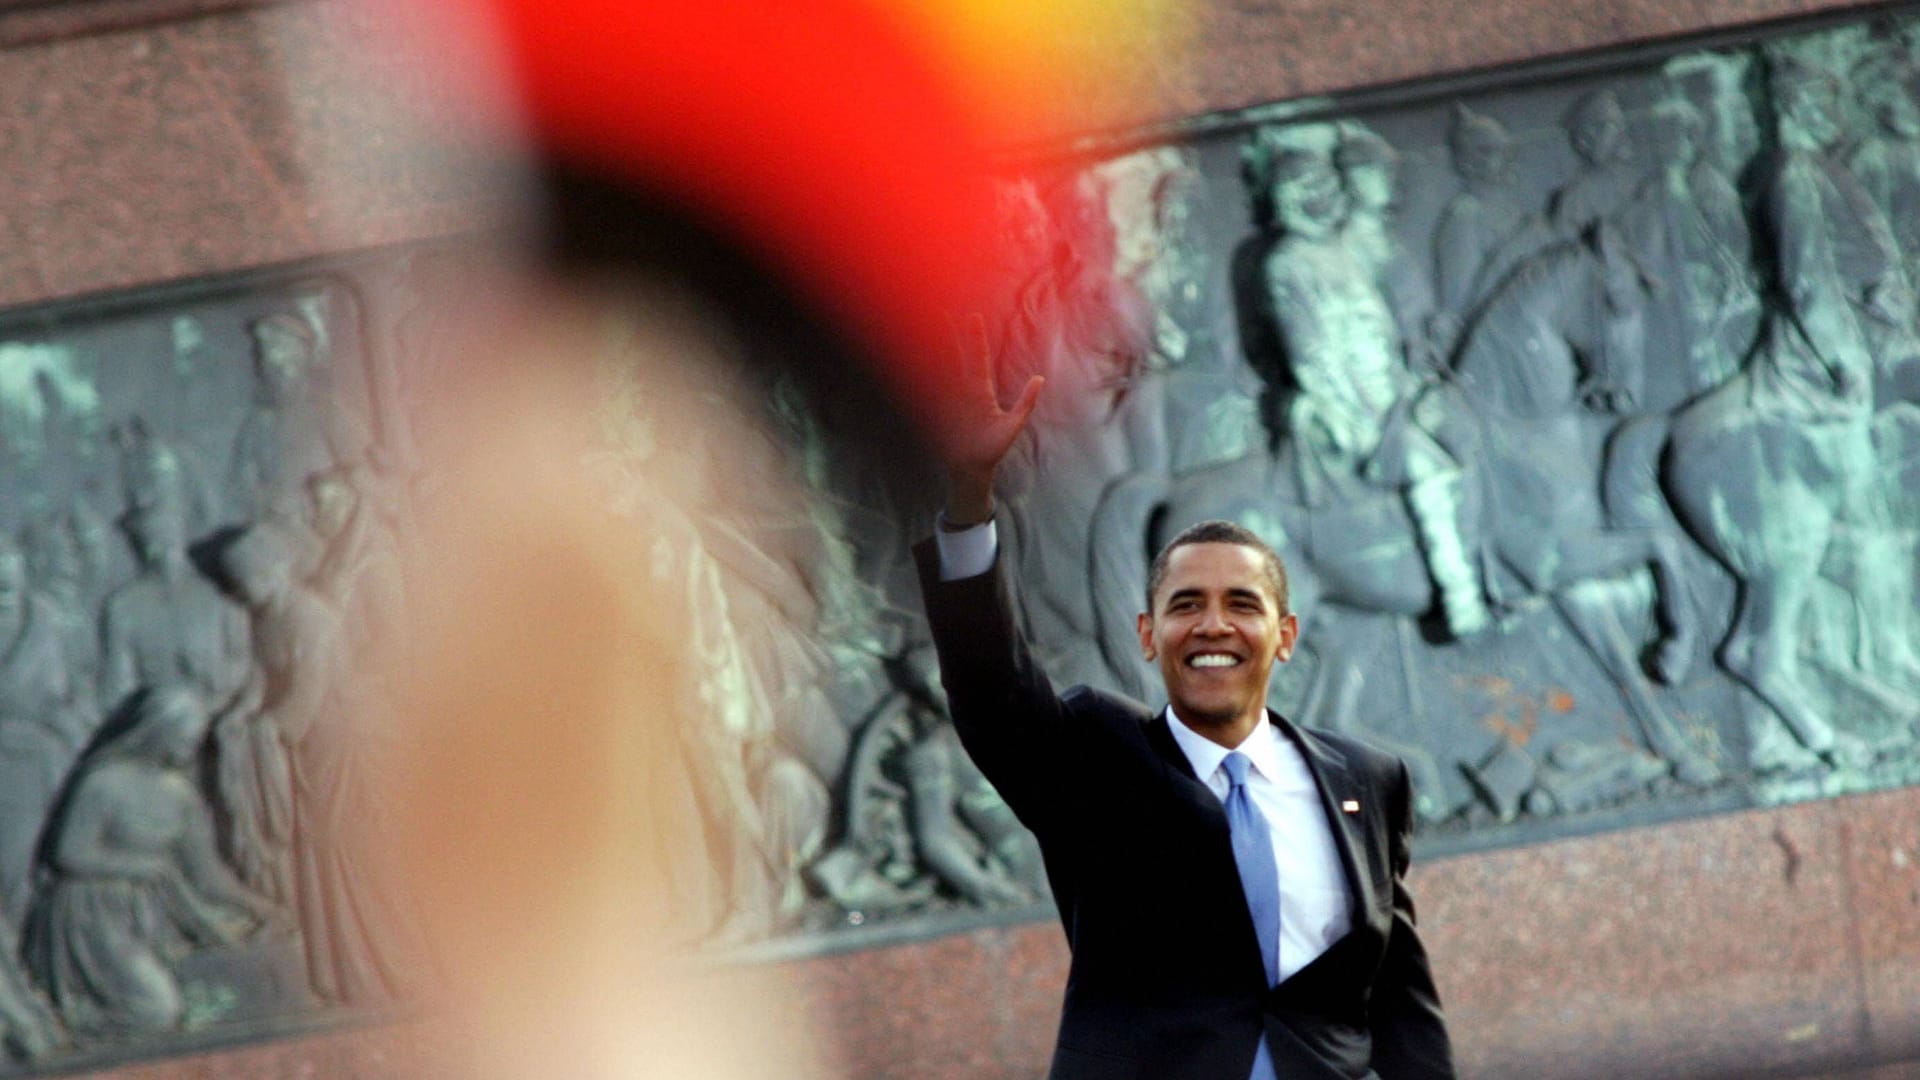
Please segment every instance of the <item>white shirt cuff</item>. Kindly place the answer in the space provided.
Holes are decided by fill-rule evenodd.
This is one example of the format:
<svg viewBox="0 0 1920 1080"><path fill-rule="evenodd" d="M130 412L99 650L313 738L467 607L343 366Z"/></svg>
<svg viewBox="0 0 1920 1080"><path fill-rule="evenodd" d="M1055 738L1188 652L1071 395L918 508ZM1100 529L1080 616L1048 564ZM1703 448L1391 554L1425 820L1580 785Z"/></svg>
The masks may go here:
<svg viewBox="0 0 1920 1080"><path fill-rule="evenodd" d="M997 529L994 521L990 519L979 524L955 531L936 527L935 538L939 556L940 580L950 581L977 576L991 570L997 551Z"/></svg>

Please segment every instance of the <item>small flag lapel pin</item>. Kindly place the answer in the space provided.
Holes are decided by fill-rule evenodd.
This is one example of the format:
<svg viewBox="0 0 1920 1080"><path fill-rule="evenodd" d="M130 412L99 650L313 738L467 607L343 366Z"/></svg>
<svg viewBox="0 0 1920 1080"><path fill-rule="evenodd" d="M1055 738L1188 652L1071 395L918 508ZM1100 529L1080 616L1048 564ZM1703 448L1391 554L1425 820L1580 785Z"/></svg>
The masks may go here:
<svg viewBox="0 0 1920 1080"><path fill-rule="evenodd" d="M1349 799L1341 801L1341 809L1344 813L1351 814L1358 814L1360 811L1360 803L1356 800Z"/></svg>

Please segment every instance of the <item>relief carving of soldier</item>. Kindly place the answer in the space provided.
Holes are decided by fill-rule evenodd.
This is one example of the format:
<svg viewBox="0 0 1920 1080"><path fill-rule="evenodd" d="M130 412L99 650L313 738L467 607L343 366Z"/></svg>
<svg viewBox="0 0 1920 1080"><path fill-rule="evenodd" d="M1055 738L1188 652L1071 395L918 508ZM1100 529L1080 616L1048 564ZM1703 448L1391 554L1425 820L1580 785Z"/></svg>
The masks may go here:
<svg viewBox="0 0 1920 1080"><path fill-rule="evenodd" d="M1410 370L1396 320L1370 266L1357 256L1341 231L1346 215L1346 197L1340 178L1325 155L1306 149L1281 149L1270 163L1272 198L1281 238L1266 258L1264 282L1296 393L1288 409L1288 430L1299 452L1300 480L1310 506L1338 500L1356 484L1401 491L1412 514L1449 629L1459 637L1484 629L1489 619L1475 556L1463 536L1464 478L1460 463L1412 416L1422 381Z"/></svg>
<svg viewBox="0 0 1920 1080"><path fill-rule="evenodd" d="M1154 340L1154 320L1139 289L1113 272L1113 230L1106 218L1105 192L1062 181L1046 198L1013 196L1002 202L1014 234L1023 238L1019 250L1008 254L1014 296L995 328L1003 342L1000 383L1018 388L1033 374L1045 375L1053 389L1042 401L1005 483L1013 532L1010 547L1023 579L1036 583L1025 598L1024 616L1039 650L1062 679L1110 686L1118 676L1098 646L1097 595L1106 585L1088 580L1096 515L1111 484L1134 474L1165 471L1167 454L1160 381L1146 368Z"/></svg>
<svg viewBox="0 0 1920 1080"><path fill-rule="evenodd" d="M1744 360L1759 322L1758 284L1752 268L1752 242L1742 201L1732 182L1699 149L1705 126L1698 109L1678 95L1663 98L1651 109L1649 131L1652 170L1620 215L1628 242L1639 254L1639 263L1661 286L1647 302L1645 387L1637 406L1645 412L1663 412L1731 377Z"/></svg>
<svg viewBox="0 0 1920 1080"><path fill-rule="evenodd" d="M698 525L706 552L715 559L729 588L727 616L753 685L755 708L766 710L756 724L765 734L747 746L747 766L764 831L759 844L773 861L768 907L755 915L779 926L798 915L806 899L800 872L818 853L825 839L831 801L827 785L839 776L849 749L849 737L825 691L831 677L831 657L820 641L825 590L818 575L834 538L822 534L778 443L734 396L706 401L713 414L699 425L706 438L729 432L728 452L714 455L704 482Z"/></svg>
<svg viewBox="0 0 1920 1080"><path fill-rule="evenodd" d="M1409 364L1417 371L1441 371L1447 361L1434 338L1435 296L1423 262L1412 257L1398 237L1394 215L1399 154L1384 138L1357 122L1342 125L1333 156L1350 204L1342 236L1354 256L1370 269L1396 321Z"/></svg>
<svg viewBox="0 0 1920 1080"><path fill-rule="evenodd" d="M1778 116L1779 151L1768 172L1764 216L1771 229L1785 309L1772 320L1757 372L1755 407L1815 422L1861 418L1871 407L1877 345L1906 336L1914 305L1889 226L1855 176L1837 156L1844 133L1840 123L1838 84L1830 74L1783 55L1771 67L1771 87Z"/></svg>
<svg viewBox="0 0 1920 1080"><path fill-rule="evenodd" d="M301 314L280 311L250 323L255 392L253 401L243 417L229 456L228 484L255 508L262 507L308 475L355 462L371 442L358 413L333 399L320 334L313 321Z"/></svg>
<svg viewBox="0 0 1920 1080"><path fill-rule="evenodd" d="M1855 67L1849 80L1863 109L1872 120L1872 129L1860 133L1847 158L1847 166L1890 223L1908 285L1920 282L1920 106L1915 103L1915 68L1892 51L1877 51Z"/></svg>
<svg viewBox="0 0 1920 1080"><path fill-rule="evenodd" d="M1773 229L1780 277L1792 314L1790 330L1824 356L1818 374L1786 357L1776 357L1776 373L1799 390L1822 388L1830 392L1804 401L1827 401L1849 410L1869 402L1876 355L1886 361L1911 355L1914 299L1890 223L1843 158L1847 134L1837 78L1782 51L1770 64L1770 85L1778 120L1779 151L1768 173L1764 214Z"/></svg>
<svg viewBox="0 0 1920 1080"><path fill-rule="evenodd" d="M1550 216L1554 227L1562 237L1576 237L1602 220L1612 220L1633 194L1639 180L1625 114L1617 96L1608 89L1581 96L1566 117L1566 134L1579 162L1579 171L1552 195Z"/></svg>
<svg viewBox="0 0 1920 1080"><path fill-rule="evenodd" d="M1462 331L1494 289L1519 262L1551 239L1546 222L1526 205L1516 186L1514 139L1499 121L1456 103L1449 120L1448 143L1453 168L1462 186L1443 208L1434 231L1434 256L1438 314L1434 338L1443 352L1450 355Z"/></svg>
<svg viewBox="0 0 1920 1080"><path fill-rule="evenodd" d="M1763 216L1771 235L1782 305L1770 313L1759 347L1744 374L1675 415L1666 481L1677 510L1714 554L1743 581L1739 609L1721 655L1724 666L1752 689L1786 728L1759 717L1754 728L1753 764L1761 771L1804 766L1810 753L1851 762L1863 749L1834 731L1830 698L1805 677L1801 663L1809 605L1823 569L1838 568L1860 626L1897 625L1878 605L1899 604L1902 591L1884 585L1889 574L1912 576L1912 553L1903 551L1879 486L1872 432L1877 353L1907 338L1913 308L1888 225L1838 155L1843 135L1837 80L1784 51L1770 58L1769 77L1778 128L1778 151L1767 169ZM1884 716L1912 716L1915 704L1859 665L1829 658L1830 671Z"/></svg>

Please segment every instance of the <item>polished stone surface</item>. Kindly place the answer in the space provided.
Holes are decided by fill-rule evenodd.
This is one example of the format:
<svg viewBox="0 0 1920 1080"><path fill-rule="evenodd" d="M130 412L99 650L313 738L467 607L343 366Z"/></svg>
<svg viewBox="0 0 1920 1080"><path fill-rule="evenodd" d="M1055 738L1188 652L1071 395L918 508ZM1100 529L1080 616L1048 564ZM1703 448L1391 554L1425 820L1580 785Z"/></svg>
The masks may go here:
<svg viewBox="0 0 1920 1080"><path fill-rule="evenodd" d="M799 962L791 968L799 992L820 1003L815 1014L826 1021L847 1075L878 1080L917 1078L940 1080L1043 1072L1059 1010L1059 994L1065 978L1065 949L1053 923L1000 930L989 930L905 946L849 953Z"/></svg>
<svg viewBox="0 0 1920 1080"><path fill-rule="evenodd" d="M257 1044L228 1050L192 1053L95 1071L67 1074L126 1080L459 1080L459 1074L448 1067L444 1036L418 1024L364 1027Z"/></svg>
<svg viewBox="0 0 1920 1080"><path fill-rule="evenodd" d="M1851 912L1852 947L1857 950L1861 991L1865 1003L1868 1052L1877 1059L1920 1060L1920 801L1907 792L1893 792L1846 801L1849 812L1842 839Z"/></svg>
<svg viewBox="0 0 1920 1080"><path fill-rule="evenodd" d="M0 143L13 165L0 173L0 305L19 304L203 275L460 232L495 221L492 171L478 167L392 107L394 91L410 92L419 77L366 48L374 36L365 6L295 3L229 12L122 32L51 40L0 51Z"/></svg>
<svg viewBox="0 0 1920 1080"><path fill-rule="evenodd" d="M1651 1065L1662 1075L1700 1075L1732 1063L1756 1070L1841 1058L1859 1051L1863 1017L1854 958L1844 850L1838 840L1846 812L1834 803L1814 803L1788 810L1740 814L1440 862L1418 875L1439 979L1466 1072L1478 1076L1609 1076Z"/></svg>
<svg viewBox="0 0 1920 1080"><path fill-rule="evenodd" d="M366 44L375 38L370 6L315 0L234 9L206 0L148 8L152 12L212 13L114 32L64 38L54 23L8 39L9 20L53 18L40 8L0 18L0 83L0 146L15 165L0 174L0 304L22 303L282 261L461 230L488 220L493 189L481 169L446 167L454 150L390 106L429 97L417 66L381 59ZM1112 57L1099 77L1066 75L1041 129L1055 134L1118 129L1264 102L1401 82L1844 8L1821 0L1695 0L1684 5L1622 0L1574 6L1449 0L1357 4L1213 2L1180 10L1186 32L1172 36L1162 21L1122 23L1105 31ZM1167 48L1183 35L1190 45L1191 64Z"/></svg>
<svg viewBox="0 0 1920 1080"><path fill-rule="evenodd" d="M1913 971L1920 971L1920 929L1914 876L1890 887L1887 874L1912 874L1893 853L1920 848L1920 791L1910 789L1442 860L1416 868L1413 884L1464 1075L1479 1077L1850 1075L1850 1069L1920 1057ZM1065 974L1065 944L1054 924L1036 924L875 951L819 958L790 965L809 992L827 997L853 1075L967 1077L1039 1074L1044 1068ZM989 1043L1002 1049L990 1065L975 1055ZM1905 1066L1886 1066L1866 1075L1900 1077ZM899 1062L910 1046L917 1055L911 1068Z"/></svg>
<svg viewBox="0 0 1920 1080"><path fill-rule="evenodd" d="M1823 1076L1867 1080L1913 1077L1920 1057L1920 870L1920 788L1736 814L1416 865L1413 885L1464 1075L1479 1078ZM777 968L845 1075L863 1080L991 1080L1043 1074L1057 1022L1068 957L1058 924L1042 922L786 962ZM100 1074L120 1080L301 1076L363 1078L436 1075L435 1036L432 1028L376 1027L143 1064Z"/></svg>

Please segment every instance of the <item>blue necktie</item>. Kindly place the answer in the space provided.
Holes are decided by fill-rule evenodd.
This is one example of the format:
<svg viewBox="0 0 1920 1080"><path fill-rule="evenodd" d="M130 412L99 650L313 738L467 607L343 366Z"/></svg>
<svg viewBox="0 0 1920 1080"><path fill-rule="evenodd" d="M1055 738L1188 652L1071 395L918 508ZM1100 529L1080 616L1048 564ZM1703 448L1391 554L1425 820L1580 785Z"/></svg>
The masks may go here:
<svg viewBox="0 0 1920 1080"><path fill-rule="evenodd" d="M1245 784L1251 760L1237 750L1227 755L1223 762L1231 786L1224 802L1233 852L1262 955L1268 985L1278 982L1279 884L1270 831L1264 817L1254 805ZM1249 1080L1278 1080L1263 1034Z"/></svg>

